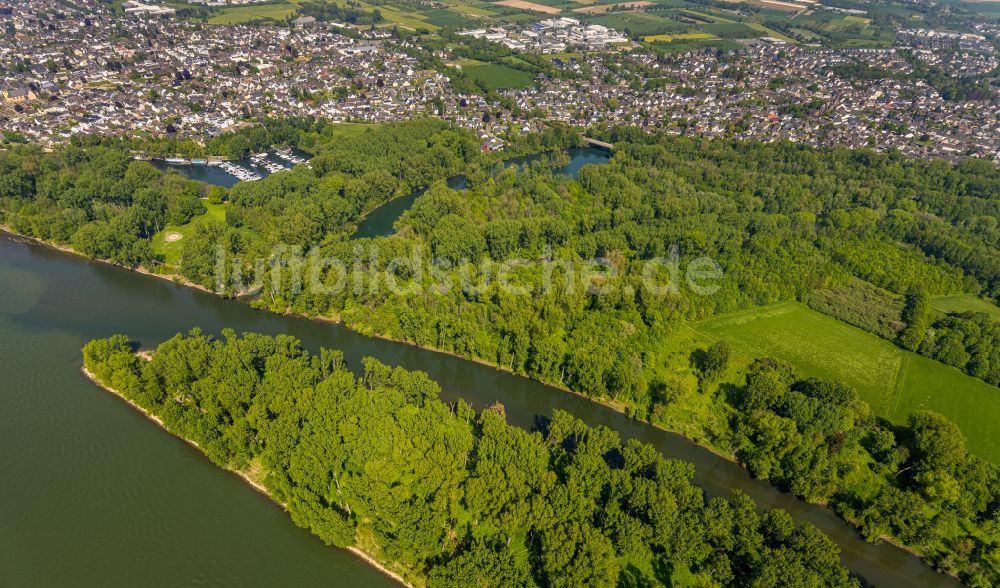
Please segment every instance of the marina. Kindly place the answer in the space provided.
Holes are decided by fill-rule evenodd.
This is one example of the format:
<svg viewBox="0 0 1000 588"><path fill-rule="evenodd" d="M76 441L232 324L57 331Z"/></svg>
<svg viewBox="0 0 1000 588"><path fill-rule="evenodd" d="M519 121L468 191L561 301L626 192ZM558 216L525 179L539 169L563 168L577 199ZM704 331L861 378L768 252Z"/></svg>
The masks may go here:
<svg viewBox="0 0 1000 588"><path fill-rule="evenodd" d="M289 148L282 148L271 151L253 154L244 159L229 160L219 157L198 158L190 159L179 157L160 158L134 154L133 159L149 161L163 171L172 170L180 172L188 178L228 188L241 181L258 181L272 174L288 170L297 165L308 165L308 155Z"/></svg>

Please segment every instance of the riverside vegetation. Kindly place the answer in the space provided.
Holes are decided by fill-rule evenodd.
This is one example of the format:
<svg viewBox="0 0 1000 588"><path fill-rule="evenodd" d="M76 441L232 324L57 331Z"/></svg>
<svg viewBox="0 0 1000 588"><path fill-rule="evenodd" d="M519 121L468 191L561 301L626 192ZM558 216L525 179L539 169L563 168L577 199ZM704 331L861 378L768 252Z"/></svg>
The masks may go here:
<svg viewBox="0 0 1000 588"><path fill-rule="evenodd" d="M424 375L365 359L361 378L345 369L341 352L326 350L310 357L292 337L226 333L220 341L195 332L166 341L145 361L137 356L124 335L93 341L84 347L84 365L93 377L161 420L165 428L197 444L215 464L246 474L286 507L294 521L332 545L361 547L415 584L434 586L591 586L673 584L745 586L858 586L839 563L837 546L810 524L796 525L788 514L776 509L760 515L749 497L705 500L700 489L690 483L692 465L663 458L653 447L633 441L622 443L613 430L589 427L565 412L557 412L539 431L530 433L505 423L502 405L475 412L461 401L450 407L438 399L439 387Z"/></svg>
<svg viewBox="0 0 1000 588"><path fill-rule="evenodd" d="M616 143L609 165L583 168L576 180L554 174L543 164L506 170L478 151L474 138L441 122L412 121L333 141L321 126L295 129L291 141L314 155L311 168L302 167L228 190L226 223L201 223L183 242L179 273L192 283L216 287L220 245L224 263L263 285L255 305L280 312L339 317L352 328L484 361L616 405L635 417L683 432L740 460L754 473L810 501L827 503L871 539L890 537L973 586L1000 583L1000 504L997 465L967 452L960 428L935 413L921 412L892 420L843 383L812 380L780 361L733 359L724 340L711 346L686 329L692 321L795 299L881 334L920 351L937 322L923 312L925 296L1000 293L999 171L987 162L967 160L957 165L865 151L648 135L624 128L600 136ZM124 147L107 142L44 154L29 146L0 155L3 221L15 230L129 265L158 263L146 244L155 225L123 222L146 213L127 181L139 175L172 206L161 184L174 181L125 158ZM725 274L712 295L697 295L682 281L664 295L643 287L645 261L665 257L684 267L702 255L713 258ZM543 264L515 266L510 280L532 291L524 297L477 276L471 288L434 289L441 276L460 284L461 260L556 260L554 287L545 288ZM398 221L391 237L348 240L359 217L382 201L428 183L432 185ZM271 259L276 243L344 261L353 289L302 288L290 266L328 286L342 277L299 253ZM988 380L996 367L989 348L968 349L969 362L953 351L949 362ZM513 149L528 152L572 146L579 138L557 130L527 137ZM589 274L591 287L568 288L561 277L603 257L602 272ZM386 261L413 256L436 272L414 272ZM464 171L469 189L454 191L438 180ZM891 294L875 306L861 304L882 290ZM865 319L868 307L889 317L881 322ZM88 244L95 234L111 243L99 248ZM964 316L942 318L959 330ZM397 292L384 286L390 280L407 287Z"/></svg>

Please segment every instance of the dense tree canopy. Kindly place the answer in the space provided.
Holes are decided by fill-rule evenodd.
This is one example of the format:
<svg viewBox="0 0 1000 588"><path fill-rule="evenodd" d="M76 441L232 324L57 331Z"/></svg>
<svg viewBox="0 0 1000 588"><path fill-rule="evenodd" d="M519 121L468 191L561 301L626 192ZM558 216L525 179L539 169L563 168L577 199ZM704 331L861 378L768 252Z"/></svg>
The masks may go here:
<svg viewBox="0 0 1000 588"><path fill-rule="evenodd" d="M286 505L294 521L335 546L361 545L412 578L425 578L430 586L614 586L625 575L639 584L685 582L705 585L777 586L793 577L800 586L857 586L839 562L837 545L809 524L795 525L784 511L759 513L750 499L739 494L733 504L718 497L706 502L701 490L691 484L692 465L663 458L653 447L633 441L624 443L608 428L592 428L566 413L556 412L541 431L529 432L507 425L500 405L475 414L464 402L450 407L438 399L438 385L421 373L392 368L366 358L360 378L346 370L341 352L324 350L311 356L292 338L225 332L221 341L195 332L165 341L147 361L138 358L124 335L91 342L83 349L85 366L100 381L163 420L165 428L195 442L215 464L243 472L263 484L274 498Z"/></svg>

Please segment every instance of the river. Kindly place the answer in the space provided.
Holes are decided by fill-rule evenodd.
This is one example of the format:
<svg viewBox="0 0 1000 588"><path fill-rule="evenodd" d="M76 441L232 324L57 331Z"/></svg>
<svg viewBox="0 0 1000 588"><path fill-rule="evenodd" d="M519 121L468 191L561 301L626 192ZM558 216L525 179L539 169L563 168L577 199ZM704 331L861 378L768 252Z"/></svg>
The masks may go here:
<svg viewBox="0 0 1000 588"><path fill-rule="evenodd" d="M90 339L122 332L150 348L178 332L197 327L215 335L225 328L297 336L310 351L323 346L343 350L349 366L359 369L361 357L372 356L389 364L425 371L442 386L444 400L465 399L479 408L501 401L512 424L528 427L557 408L567 410L590 424L615 428L622 436L654 444L664 455L695 463L696 481L711 496L731 496L731 488L740 488L765 508L779 507L818 526L841 546L844 564L875 586L954 586L957 582L926 567L915 557L888 544L871 545L828 510L807 504L749 477L745 470L678 436L635 421L587 399L458 358L353 333L341 325L270 314L173 283L32 244L0 232L0 426L0 472L0 585L295 585L390 585L390 580L345 551L327 547L309 533L294 526L285 513L233 475L216 468L196 450L148 422L137 412L80 375L80 347Z"/></svg>

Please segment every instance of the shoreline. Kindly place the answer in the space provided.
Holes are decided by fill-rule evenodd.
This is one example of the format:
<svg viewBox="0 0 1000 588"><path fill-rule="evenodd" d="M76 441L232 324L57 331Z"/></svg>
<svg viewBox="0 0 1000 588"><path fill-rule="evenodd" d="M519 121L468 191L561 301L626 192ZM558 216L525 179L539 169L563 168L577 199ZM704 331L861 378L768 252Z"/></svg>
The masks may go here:
<svg viewBox="0 0 1000 588"><path fill-rule="evenodd" d="M516 373L506 367L491 363L486 360L462 356L455 353L394 338L376 333L367 333L353 328L350 324L345 322L344 326L360 335L405 345L475 363L518 377L524 378L576 396L600 406L614 411L634 421L681 438L702 449L741 468L750 475L745 465L733 454L728 454L717 448L698 441L683 433L649 421L636 419L627 415L623 407L618 405L592 398L563 386ZM854 522L845 518L830 507L829 502L810 502L777 487L768 480L761 480L751 475L751 479L763 481L783 494L788 494L803 503L819 507L830 512L837 518L847 524L852 530L860 535L860 530ZM924 556L910 547L900 543L890 536L880 535L878 540L892 545L912 555L936 572L952 577L957 577L950 573L940 571L932 567L924 560ZM875 542L864 539L869 544Z"/></svg>
<svg viewBox="0 0 1000 588"><path fill-rule="evenodd" d="M201 447L194 441L186 438L175 433L168 428L161 418L131 400L115 389L102 382L91 372L85 366L81 366L80 370L90 382L126 403L149 420L155 423L164 431L198 450L200 454L204 457ZM349 552L380 572L402 585L411 588L415 587L409 583L398 573L388 568L386 564L378 560L370 554L355 546L349 546L342 549ZM265 496L273 503L287 512L288 508L286 504L279 501L269 492L265 486L254 480L245 472L228 468L221 468L222 470L235 475L252 488ZM148 361L151 357L150 351L140 352L142 358Z"/></svg>
<svg viewBox="0 0 1000 588"><path fill-rule="evenodd" d="M178 274L167 274L157 273L142 266L130 267L107 260L91 258L68 245L64 245L20 233L7 225L0 224L0 232L42 246L80 257L89 261L103 264L133 272L150 276L207 293L219 297L223 297L212 290L191 281Z"/></svg>
<svg viewBox="0 0 1000 588"><path fill-rule="evenodd" d="M455 353L398 339L374 332L370 333L357 329L349 323L343 322L342 317L311 316L302 313L273 311L262 308L254 308L259 311L282 316L289 316L341 325L360 335L445 355L474 363L516 376L535 381L563 392L570 393L597 405L627 416L623 407L584 395L559 384L554 384L516 373L509 369L482 359L462 356ZM0 231L41 246L58 250L88 260L163 279L180 286L190 287L220 298L225 297L182 278L175 280L165 274L156 274L142 268L129 268L110 261L93 259L68 247L18 233L5 225L0 225ZM648 421L626 417L637 422L676 436L729 462L749 472L734 454L727 454L716 448L694 439L685 434ZM889 544L915 557L930 569L947 576L956 577L952 574L932 568L925 560L925 556L911 547L900 543L894 537L880 536L878 540ZM857 524L845 518L824 503L809 502L793 495L796 500L827 510L850 527L854 532L860 534ZM93 378L89 379L129 403L155 421L163 428L172 434L158 419L114 390L106 387ZM377 560L371 558L372 566L407 586L411 586ZM263 487L239 472L228 470L238 475L258 490L274 500ZM785 495L790 493L779 488L767 480L761 480ZM198 448L192 441L179 437ZM866 543L876 543L864 538ZM371 556L365 553L363 559Z"/></svg>
<svg viewBox="0 0 1000 588"><path fill-rule="evenodd" d="M716 447L698 441L683 433L649 421L637 419L628 415L622 405L593 398L568 388L561 384L549 382L521 374L517 374L513 370L477 357L468 357L452 352L395 338L377 333L368 333L357 329L349 323L341 322L343 326L360 335L390 342L401 344L431 352L445 355L494 369L519 378L523 378L580 398L602 407L612 410L634 421L682 438L693 444L698 446L729 462L746 469L744 465L736 458L735 454L727 453ZM314 318L306 315L296 315L307 319Z"/></svg>

